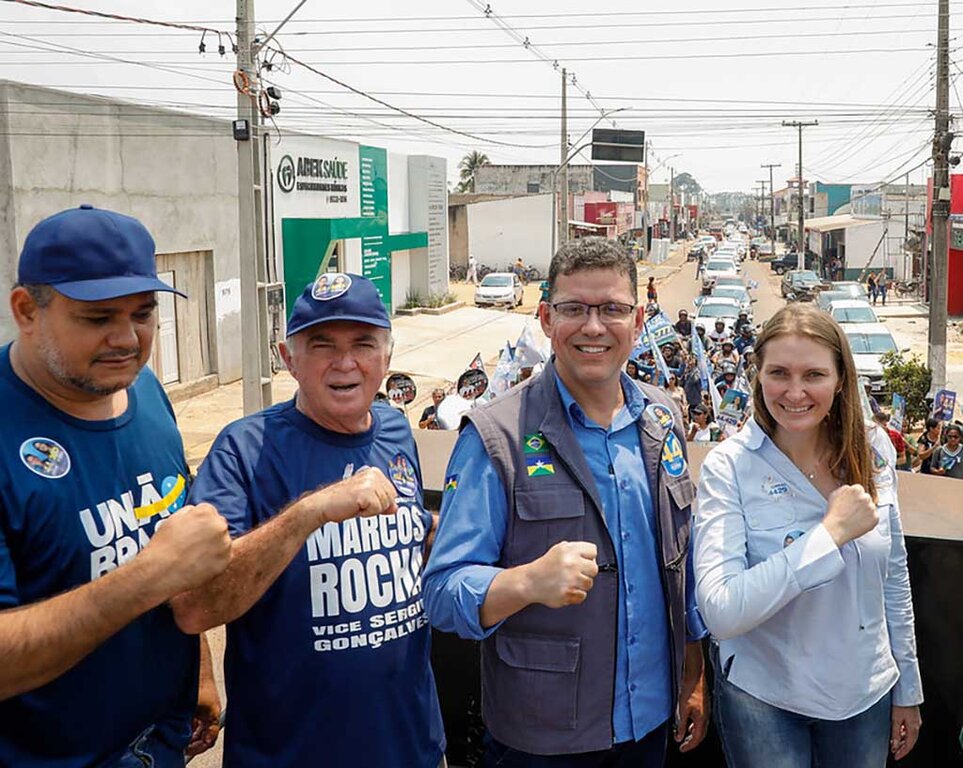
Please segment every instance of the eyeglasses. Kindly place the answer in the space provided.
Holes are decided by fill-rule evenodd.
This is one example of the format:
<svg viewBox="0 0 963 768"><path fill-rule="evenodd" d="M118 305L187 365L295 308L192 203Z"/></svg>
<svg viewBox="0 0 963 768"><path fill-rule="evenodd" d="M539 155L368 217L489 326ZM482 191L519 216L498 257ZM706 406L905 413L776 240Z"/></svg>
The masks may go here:
<svg viewBox="0 0 963 768"><path fill-rule="evenodd" d="M590 304L574 301L563 301L551 305L553 309L564 321L584 321L588 319L592 309L596 310L600 321L604 324L613 324L622 322L631 316L637 305L617 302L606 302L599 304Z"/></svg>

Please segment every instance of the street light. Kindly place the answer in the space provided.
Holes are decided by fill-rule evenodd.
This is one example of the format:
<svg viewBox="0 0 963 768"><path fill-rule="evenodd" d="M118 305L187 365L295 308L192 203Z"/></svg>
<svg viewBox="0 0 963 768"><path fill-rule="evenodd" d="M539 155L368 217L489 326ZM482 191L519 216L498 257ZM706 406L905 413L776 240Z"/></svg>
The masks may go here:
<svg viewBox="0 0 963 768"><path fill-rule="evenodd" d="M558 203L557 182L558 174L567 167L570 163L582 150L591 145L591 141L578 145L600 122L617 113L626 111L630 108L622 107L603 112L600 116L573 144L577 145L575 149L570 151L565 160L552 171L552 224L551 251L550 258L554 257L556 246L557 225L568 227L568 201L564 200L564 211L559 216Z"/></svg>

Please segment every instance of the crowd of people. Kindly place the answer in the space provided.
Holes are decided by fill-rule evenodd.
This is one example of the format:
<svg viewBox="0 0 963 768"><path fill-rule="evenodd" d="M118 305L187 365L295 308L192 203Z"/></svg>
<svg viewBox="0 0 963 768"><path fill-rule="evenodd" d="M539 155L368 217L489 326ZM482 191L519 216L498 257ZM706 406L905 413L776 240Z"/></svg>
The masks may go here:
<svg viewBox="0 0 963 768"><path fill-rule="evenodd" d="M293 398L225 426L192 481L170 403L146 364L156 331L156 291L175 291L157 278L153 238L135 219L85 206L42 221L26 238L11 299L17 339L0 351L0 386L9 409L1 434L14 450L0 466L0 765L173 768L213 745L222 712L203 631L226 625L224 764L257 768L315 765L444 768L446 739L430 656L430 627L481 642L485 766L508 768L662 768L670 742L686 753L703 742L713 713L729 767L878 768L911 752L919 734L922 694L892 445L881 431L866 425L851 351L836 321L809 306L787 305L741 346L725 332L701 333L680 316L672 348L657 346L638 295L636 261L613 241L589 237L564 244L554 256L538 319L553 352L532 380L468 411L446 470L440 515L425 509L419 456L406 417L375 397L390 368L393 327L373 282L357 274L328 275L307 285L293 303L281 355L299 389ZM728 403L743 417L702 464L697 510L685 439L712 434ZM685 396L693 359L720 391ZM931 469L944 451L959 456L959 430L947 429L947 444L929 454ZM663 388L627 375L628 358L653 381L672 365ZM712 691L706 686L705 656L716 669ZM647 331L652 360L636 352Z"/></svg>

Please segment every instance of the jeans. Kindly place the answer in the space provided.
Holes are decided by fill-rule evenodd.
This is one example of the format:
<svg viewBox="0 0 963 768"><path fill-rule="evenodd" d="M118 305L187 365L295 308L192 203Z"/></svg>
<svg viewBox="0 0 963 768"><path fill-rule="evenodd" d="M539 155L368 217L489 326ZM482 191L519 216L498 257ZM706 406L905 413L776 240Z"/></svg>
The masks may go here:
<svg viewBox="0 0 963 768"><path fill-rule="evenodd" d="M607 750L583 753L559 755L535 755L515 750L493 739L489 733L485 737L484 768L663 768L665 763L667 740L669 730L667 722L648 733L639 741L620 743Z"/></svg>
<svg viewBox="0 0 963 768"><path fill-rule="evenodd" d="M823 720L794 713L768 704L734 686L727 680L728 668L720 668L717 646L713 646L711 655L716 673L714 691L714 717L729 768L886 768L891 726L891 691L866 711L842 721Z"/></svg>
<svg viewBox="0 0 963 768"><path fill-rule="evenodd" d="M159 738L155 731L154 726L150 726L130 744L126 752L115 761L110 763L109 768L184 768L185 760L183 751L171 747L166 741Z"/></svg>

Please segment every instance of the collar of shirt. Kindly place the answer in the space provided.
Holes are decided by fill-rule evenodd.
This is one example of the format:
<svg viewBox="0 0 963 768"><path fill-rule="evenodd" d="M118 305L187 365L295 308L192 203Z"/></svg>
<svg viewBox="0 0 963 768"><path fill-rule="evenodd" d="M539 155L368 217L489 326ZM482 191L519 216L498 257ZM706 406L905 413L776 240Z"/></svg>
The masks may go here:
<svg viewBox="0 0 963 768"><path fill-rule="evenodd" d="M639 387L635 385L630 377L623 371L620 377L620 382L625 402L616 414L608 430L614 432L621 430L639 419L648 403L647 399ZM560 377L556 375L556 383L565 411L569 426L574 429L576 425L586 428L600 428L600 426L587 417L579 404L569 391Z"/></svg>

